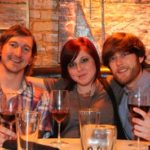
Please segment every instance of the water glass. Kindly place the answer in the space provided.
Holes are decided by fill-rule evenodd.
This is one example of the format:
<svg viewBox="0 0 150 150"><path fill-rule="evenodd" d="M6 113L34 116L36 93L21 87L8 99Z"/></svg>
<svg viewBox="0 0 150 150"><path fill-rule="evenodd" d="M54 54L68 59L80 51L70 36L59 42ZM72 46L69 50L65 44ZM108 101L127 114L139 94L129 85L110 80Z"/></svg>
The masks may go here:
<svg viewBox="0 0 150 150"><path fill-rule="evenodd" d="M37 141L39 129L40 116L39 112L33 111L23 111L25 112L20 112L16 113L16 123L17 139L17 146L18 150L33 150L34 148L34 143Z"/></svg>
<svg viewBox="0 0 150 150"><path fill-rule="evenodd" d="M116 134L116 128L114 125L100 124L100 112L97 110L91 109L87 109L85 110L81 110L79 113L80 128L81 138L81 142L83 150L111 150L113 149L115 144L117 132Z"/></svg>
<svg viewBox="0 0 150 150"><path fill-rule="evenodd" d="M83 109L79 111L79 118L80 128L81 142L83 150L88 150L88 149L90 150L90 148L94 148L95 145L96 147L95 141L96 143L95 139L91 139L93 138L91 137L93 132L93 129L97 128L96 127L100 122L100 112L96 109Z"/></svg>

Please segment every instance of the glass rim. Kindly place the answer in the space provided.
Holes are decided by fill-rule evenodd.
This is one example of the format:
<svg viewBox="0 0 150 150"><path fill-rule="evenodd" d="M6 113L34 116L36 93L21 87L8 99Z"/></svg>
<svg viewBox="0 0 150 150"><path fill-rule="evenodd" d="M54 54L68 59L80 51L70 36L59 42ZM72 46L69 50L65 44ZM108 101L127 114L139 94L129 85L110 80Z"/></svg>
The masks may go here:
<svg viewBox="0 0 150 150"><path fill-rule="evenodd" d="M24 110L16 112L16 116L18 114L39 114L40 116L40 112L32 110Z"/></svg>
<svg viewBox="0 0 150 150"><path fill-rule="evenodd" d="M80 109L79 112L96 112L100 113L100 110L97 108L82 108L84 109Z"/></svg>
<svg viewBox="0 0 150 150"><path fill-rule="evenodd" d="M70 90L60 89L54 89L52 90L51 91L51 92L56 91L68 91Z"/></svg>

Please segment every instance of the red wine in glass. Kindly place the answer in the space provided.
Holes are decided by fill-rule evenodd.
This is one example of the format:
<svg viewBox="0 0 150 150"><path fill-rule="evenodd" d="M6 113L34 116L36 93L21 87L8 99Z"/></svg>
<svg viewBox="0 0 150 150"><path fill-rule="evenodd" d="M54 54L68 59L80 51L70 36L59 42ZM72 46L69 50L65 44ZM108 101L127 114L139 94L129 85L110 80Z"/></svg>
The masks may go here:
<svg viewBox="0 0 150 150"><path fill-rule="evenodd" d="M14 126L15 118L15 112L5 111L4 112L0 112L0 116L4 121L3 125L7 128L8 128L15 132L15 124Z"/></svg>
<svg viewBox="0 0 150 150"><path fill-rule="evenodd" d="M57 121L57 123L61 123L63 120L64 122L64 120L68 114L69 113L68 110L51 110L52 115L53 119Z"/></svg>
<svg viewBox="0 0 150 150"><path fill-rule="evenodd" d="M1 124L5 127L9 129L14 132L16 131L15 124L15 115L18 110L21 109L22 105L21 107L22 102L21 104L22 101L20 97L16 95L17 96L13 96L9 98L3 93L0 97L0 112ZM9 93L9 95L13 95L13 93Z"/></svg>
<svg viewBox="0 0 150 150"><path fill-rule="evenodd" d="M134 118L138 118L142 120L143 120L143 118L140 114L135 112L133 109L135 107L136 107L146 112L146 114L149 110L150 106L150 95L149 88L143 87L139 87L135 89L133 90L135 91L130 92L129 95L128 103L129 113L130 111L129 116L130 114L129 119L130 119L134 117ZM140 140L141 138L136 136L135 134L134 139L137 140L137 143L133 144L132 145L138 149L139 149L145 145L143 144L141 144ZM130 120L132 125L134 125L131 120Z"/></svg>
<svg viewBox="0 0 150 150"><path fill-rule="evenodd" d="M5 112L0 112L0 117L7 122L11 122L15 120L15 113L14 112L4 111Z"/></svg>
<svg viewBox="0 0 150 150"><path fill-rule="evenodd" d="M146 105L145 106L143 105L144 106L140 105L140 106L133 104L128 104L128 106L131 116L134 117L142 119L144 118L139 114L134 111L133 110L134 107L138 107L139 108L147 113L149 110L150 106Z"/></svg>
<svg viewBox="0 0 150 150"><path fill-rule="evenodd" d="M56 120L56 121L58 124L58 137L57 142L52 142L55 144L61 145L60 144L62 143L61 140L60 136L61 122L64 121L64 120L68 114L69 112L69 92L66 90L52 90L50 94L51 96L50 109L50 111L54 120Z"/></svg>

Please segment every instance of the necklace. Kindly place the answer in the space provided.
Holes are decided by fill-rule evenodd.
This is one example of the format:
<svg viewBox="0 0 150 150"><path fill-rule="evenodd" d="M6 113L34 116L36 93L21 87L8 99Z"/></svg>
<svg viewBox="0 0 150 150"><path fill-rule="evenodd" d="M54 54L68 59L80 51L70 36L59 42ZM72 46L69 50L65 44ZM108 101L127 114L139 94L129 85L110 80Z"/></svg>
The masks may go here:
<svg viewBox="0 0 150 150"><path fill-rule="evenodd" d="M92 104L93 100L94 93L95 91L90 92L92 91L90 90L91 91L87 93L89 94L82 94L78 92L77 88L76 87L77 99L79 105L79 109L86 108L90 108Z"/></svg>
<svg viewBox="0 0 150 150"><path fill-rule="evenodd" d="M78 94L83 96L84 97L93 96L96 89L96 85L94 84L93 84L90 89L89 91L82 93L84 92L80 92L82 91L77 87L79 86L76 87L77 91Z"/></svg>

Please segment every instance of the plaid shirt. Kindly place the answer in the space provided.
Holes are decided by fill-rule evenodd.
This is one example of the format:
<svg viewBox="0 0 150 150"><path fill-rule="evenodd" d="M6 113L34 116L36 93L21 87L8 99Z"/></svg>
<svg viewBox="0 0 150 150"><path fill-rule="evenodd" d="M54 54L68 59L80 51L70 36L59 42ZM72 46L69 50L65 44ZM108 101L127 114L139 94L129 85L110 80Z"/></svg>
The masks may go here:
<svg viewBox="0 0 150 150"><path fill-rule="evenodd" d="M52 135L53 135L52 124L51 113L50 115L49 108L49 100L50 98L48 92L45 91L33 85L32 83L25 80L23 80L22 84L22 88L17 91L9 100L9 102L14 101L15 99L15 103L13 103L13 110L16 110L18 105L17 103L19 98L21 98L21 106L23 107L19 108L24 111L27 110L36 111L40 112L41 116L40 127L41 134L40 132L40 137L48 137ZM1 95L5 96L1 88L0 91L0 95L3 96Z"/></svg>

